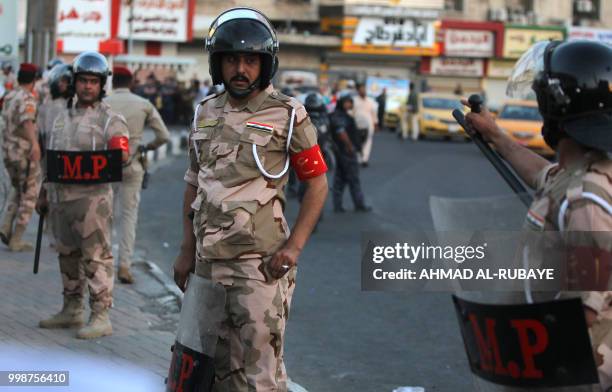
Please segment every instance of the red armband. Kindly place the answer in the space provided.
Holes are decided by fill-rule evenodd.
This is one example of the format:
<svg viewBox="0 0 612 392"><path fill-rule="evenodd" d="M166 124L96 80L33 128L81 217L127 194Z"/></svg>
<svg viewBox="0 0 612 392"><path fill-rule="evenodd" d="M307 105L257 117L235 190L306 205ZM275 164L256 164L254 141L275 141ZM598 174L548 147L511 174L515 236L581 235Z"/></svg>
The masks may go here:
<svg viewBox="0 0 612 392"><path fill-rule="evenodd" d="M327 172L328 168L322 155L319 145L314 145L313 147L295 154L291 155L291 164L295 171L300 181L316 177Z"/></svg>
<svg viewBox="0 0 612 392"><path fill-rule="evenodd" d="M128 137L122 136L113 136L108 142L108 148L111 150L119 149L126 152L130 152L129 151Z"/></svg>

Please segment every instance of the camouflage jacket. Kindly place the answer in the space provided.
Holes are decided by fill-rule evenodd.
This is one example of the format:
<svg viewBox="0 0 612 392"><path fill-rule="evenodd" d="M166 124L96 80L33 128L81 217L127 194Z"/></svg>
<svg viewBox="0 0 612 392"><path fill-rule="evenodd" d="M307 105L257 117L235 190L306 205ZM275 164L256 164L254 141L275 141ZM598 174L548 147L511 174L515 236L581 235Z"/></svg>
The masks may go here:
<svg viewBox="0 0 612 392"><path fill-rule="evenodd" d="M288 178L288 172L277 180L264 176L258 167L253 152L254 148L264 169L273 175L283 171L287 157L287 141L291 112L295 113L293 132L289 147L289 154L301 152L317 144L316 130L312 124L303 106L296 100L278 93L270 86L244 105L235 109L228 101L227 93L206 98L199 107L195 124L189 136L189 154L190 164L184 177L187 182L197 188L197 196L192 206L195 212L194 229L197 240L197 253L199 258L210 259L226 259L264 257L272 254L281 247L289 236L289 229L283 214L285 199L283 188Z"/></svg>
<svg viewBox="0 0 612 392"><path fill-rule="evenodd" d="M2 111L2 115L6 126L4 130L4 135L2 147L4 159L12 161L18 161L26 159L31 148L31 143L24 138L22 125L26 120L36 121L37 103L33 93L22 88L18 87L7 94L5 98Z"/></svg>

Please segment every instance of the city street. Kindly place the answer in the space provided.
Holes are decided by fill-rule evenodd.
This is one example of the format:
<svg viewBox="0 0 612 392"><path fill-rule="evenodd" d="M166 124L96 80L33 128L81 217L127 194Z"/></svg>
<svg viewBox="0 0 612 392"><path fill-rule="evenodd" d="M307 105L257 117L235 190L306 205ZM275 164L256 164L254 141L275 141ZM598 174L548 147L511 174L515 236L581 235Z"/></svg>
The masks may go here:
<svg viewBox="0 0 612 392"><path fill-rule="evenodd" d="M324 211L325 216L300 258L297 286L293 300L285 350L289 376L309 391L391 391L399 386L423 386L428 391L471 390L471 378L449 293L362 292L360 286L360 240L362 232L370 230L405 231L434 228L429 205L430 196L469 199L508 195L509 189L473 144L462 141L400 141L394 134L383 132L376 135L370 166L361 172L366 197L375 210L368 214L357 213L333 214L330 198ZM181 239L180 214L184 184L182 178L187 163L186 158L178 156L160 166L152 176L149 189L142 194L137 243L140 255L156 263L170 276L173 262ZM291 222L296 217L298 205L295 199L290 199L286 211ZM472 227L481 217L475 214L464 227ZM352 206L346 193L344 206L351 211Z"/></svg>

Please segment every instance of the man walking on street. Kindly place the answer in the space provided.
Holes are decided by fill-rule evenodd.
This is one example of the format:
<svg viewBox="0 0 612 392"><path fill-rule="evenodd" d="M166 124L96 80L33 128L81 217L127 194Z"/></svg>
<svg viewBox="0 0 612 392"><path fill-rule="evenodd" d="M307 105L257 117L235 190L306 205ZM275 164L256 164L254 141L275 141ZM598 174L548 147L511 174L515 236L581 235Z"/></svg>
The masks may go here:
<svg viewBox="0 0 612 392"><path fill-rule="evenodd" d="M343 201L344 188L348 185L356 212L369 212L372 208L366 205L360 182L359 173L359 166L357 152L361 147L361 140L360 135L353 118L349 113L353 108L353 99L347 94L338 99L335 110L331 116L331 130L333 139L336 145L336 167L334 175L333 188L333 200L334 212L339 213L347 212L342 205Z"/></svg>
<svg viewBox="0 0 612 392"><path fill-rule="evenodd" d="M7 206L0 229L0 240L9 247L10 251L27 251L32 250L32 244L21 240L34 210L40 184L40 164L41 152L38 140L36 125L37 103L33 91L36 72L36 66L24 63L20 67L17 78L18 87L7 94L4 100L2 114L5 124L2 152L5 166L11 181L11 189Z"/></svg>
<svg viewBox="0 0 612 392"><path fill-rule="evenodd" d="M362 140L363 140L360 155L361 166L366 167L369 165L369 161L372 148L374 133L378 125L378 121L376 105L373 99L367 96L365 84L361 83L357 84L357 94L354 98L354 115L356 124L359 131L363 133Z"/></svg>
<svg viewBox="0 0 612 392"><path fill-rule="evenodd" d="M298 101L277 92L270 83L278 67L278 43L274 29L266 17L258 11L247 8L234 8L223 13L213 21L206 42L213 85L224 83L226 92L205 98L198 107L189 140L190 164L185 175L186 185L183 210L184 238L174 268L175 282L184 291L190 271L223 287L226 293L226 303L214 360L214 391L287 391L287 378L283 358L283 348L286 324L294 288L298 258L316 223L327 195L326 166L317 143L316 130L310 121L304 108ZM283 213L285 203L284 186L287 180L290 161L300 179L308 184L294 228L290 231Z"/></svg>
<svg viewBox="0 0 612 392"><path fill-rule="evenodd" d="M77 332L77 339L92 339L112 334L112 327L108 312L112 304L113 278L113 258L111 246L112 187L99 172L104 167L117 167L121 162L109 162L104 153L108 150L120 150L122 162L127 162L129 154L127 125L123 117L112 112L109 106L102 102L106 80L110 73L106 59L97 52L84 52L73 61L75 104L61 113L54 122L54 127L47 146L47 151L57 151L57 154L48 153L50 157L57 157L54 166L60 168L61 175L55 175L47 168L45 186L41 192L37 205L39 213L48 212L58 252L63 285L63 306L61 311L48 319L40 321L40 328L62 328L81 327ZM91 312L88 324L83 327L83 306L85 283L88 287ZM94 166L93 172L81 173L85 166L80 163L87 160ZM79 154L72 163L68 153ZM93 150L101 150L101 154L85 155Z"/></svg>
<svg viewBox="0 0 612 392"><path fill-rule="evenodd" d="M115 197L115 211L121 210L121 214L115 214L119 219L119 259L118 278L123 283L133 283L134 279L130 270L133 256L139 205L144 173L143 163L140 159L141 152L157 149L168 141L169 133L160 115L156 109L149 101L130 92L133 76L129 69L122 67L114 67L113 72L113 93L104 100L113 111L124 116L127 122L129 133L129 145L130 157L123 169L123 182L112 185ZM145 126L151 128L155 133L155 139L142 147L142 141Z"/></svg>
<svg viewBox="0 0 612 392"><path fill-rule="evenodd" d="M384 126L384 118L386 110L387 92L386 88L383 88L383 89L380 95L376 98L377 104L377 112L378 124L380 128L384 131L385 127Z"/></svg>

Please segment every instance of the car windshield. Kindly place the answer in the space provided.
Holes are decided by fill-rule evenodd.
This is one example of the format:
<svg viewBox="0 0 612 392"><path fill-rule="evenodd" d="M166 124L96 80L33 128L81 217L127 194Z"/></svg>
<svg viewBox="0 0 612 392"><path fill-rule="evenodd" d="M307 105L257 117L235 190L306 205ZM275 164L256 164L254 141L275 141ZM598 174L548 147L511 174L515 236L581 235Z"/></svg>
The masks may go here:
<svg viewBox="0 0 612 392"><path fill-rule="evenodd" d="M431 109L446 109L450 110L457 109L462 109L462 105L461 105L460 101L452 99L442 98L423 98L423 107Z"/></svg>
<svg viewBox="0 0 612 392"><path fill-rule="evenodd" d="M503 109L499 116L500 119L524 120L527 121L542 121L542 118L539 112L537 107L533 106L511 105L506 105Z"/></svg>

